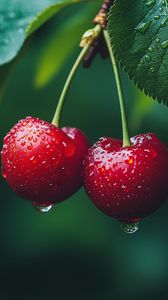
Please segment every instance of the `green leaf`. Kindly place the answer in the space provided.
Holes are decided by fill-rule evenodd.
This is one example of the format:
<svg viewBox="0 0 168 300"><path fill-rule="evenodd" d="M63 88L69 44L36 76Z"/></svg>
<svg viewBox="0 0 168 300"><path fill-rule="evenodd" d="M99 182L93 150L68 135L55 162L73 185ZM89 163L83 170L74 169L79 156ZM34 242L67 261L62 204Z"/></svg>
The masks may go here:
<svg viewBox="0 0 168 300"><path fill-rule="evenodd" d="M64 23L61 23L58 27L54 29L47 42L46 41L38 60L37 64L37 68L35 76L35 85L38 87L43 87L59 72L61 68L66 62L69 57L73 52L73 51L79 44L82 35L87 28L92 25L90 21L93 17L93 6L88 6L83 10L77 14L72 16L72 17L67 19Z"/></svg>
<svg viewBox="0 0 168 300"><path fill-rule="evenodd" d="M134 81L136 85L148 95L149 95L161 102L168 104L168 83L167 85L168 77L168 12L167 1L159 0L129 0L117 0L110 10L108 26L108 31L110 35L112 45L116 56L125 70Z"/></svg>
<svg viewBox="0 0 168 300"><path fill-rule="evenodd" d="M45 22L54 15L62 8L68 5L76 3L86 1L84 0L31 0L27 1L21 0L0 0L0 66L12 60L16 56L23 44L28 35L29 35L42 25Z"/></svg>
<svg viewBox="0 0 168 300"><path fill-rule="evenodd" d="M67 0L61 1L57 0L58 3L52 5L48 7L38 14L37 15L30 23L27 29L27 35L29 35L39 28L42 25L49 19L55 15L57 13L64 7L68 5L74 4L78 2L83 2L88 0Z"/></svg>
<svg viewBox="0 0 168 300"><path fill-rule="evenodd" d="M153 111L157 104L156 102L152 101L150 97L145 95L144 93L135 87L134 90L134 97L137 99L135 100L132 106L131 113L129 117L129 127L133 132L140 128L143 124L145 117Z"/></svg>

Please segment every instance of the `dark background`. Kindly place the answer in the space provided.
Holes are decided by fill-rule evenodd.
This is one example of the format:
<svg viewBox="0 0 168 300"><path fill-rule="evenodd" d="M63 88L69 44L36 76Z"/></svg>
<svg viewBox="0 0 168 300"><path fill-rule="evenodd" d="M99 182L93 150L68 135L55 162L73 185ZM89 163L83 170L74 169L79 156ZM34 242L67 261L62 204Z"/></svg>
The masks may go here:
<svg viewBox="0 0 168 300"><path fill-rule="evenodd" d="M95 300L124 299L135 300L148 299L167 299L168 253L168 204L166 203L152 215L142 221L138 232L130 236L122 232L117 221L108 217L96 209L82 189L71 198L56 206L47 214L41 214L35 211L30 203L18 198L1 178L0 185L0 225L1 242L0 251L0 299L5 300L15 299L32 300L50 300L54 299L63 300ZM54 27L66 17L72 13L73 9L67 9L35 34L28 48L19 60L12 71L6 91L0 103L0 134L1 144L5 133L20 119L28 115L37 116L48 121L51 121L59 96L67 75L79 51L78 47L61 71L46 87L39 89L35 88L34 79L38 58ZM121 125L119 108L115 84L109 59L104 61L97 57L92 67L88 70L80 68L68 93L62 119L62 125L80 127L88 136L92 144L101 136L108 136L121 137ZM167 118L168 108L146 97L140 92L136 88L126 75L122 75L131 135L143 132L153 131L168 145L167 126L168 122ZM66 38L63 46L66 46Z"/></svg>

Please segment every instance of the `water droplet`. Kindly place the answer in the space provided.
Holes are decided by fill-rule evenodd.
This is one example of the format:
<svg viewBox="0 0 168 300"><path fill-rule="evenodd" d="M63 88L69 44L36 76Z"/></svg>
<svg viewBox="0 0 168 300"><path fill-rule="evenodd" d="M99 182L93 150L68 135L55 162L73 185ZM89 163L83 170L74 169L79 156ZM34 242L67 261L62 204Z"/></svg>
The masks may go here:
<svg viewBox="0 0 168 300"><path fill-rule="evenodd" d="M137 188L140 189L143 187L140 185L138 185Z"/></svg>
<svg viewBox="0 0 168 300"><path fill-rule="evenodd" d="M104 172L106 170L105 167L100 167L99 170L100 172Z"/></svg>
<svg viewBox="0 0 168 300"><path fill-rule="evenodd" d="M159 43L160 42L160 38L156 38L156 42Z"/></svg>
<svg viewBox="0 0 168 300"><path fill-rule="evenodd" d="M160 25L162 26L160 27L165 27L167 25L166 21L168 20L163 20L165 21L162 21Z"/></svg>
<svg viewBox="0 0 168 300"><path fill-rule="evenodd" d="M149 1L148 0L146 4L149 8L150 7L155 4L156 0L150 0Z"/></svg>
<svg viewBox="0 0 168 300"><path fill-rule="evenodd" d="M26 142L24 141L22 141L21 144L21 146L25 146Z"/></svg>
<svg viewBox="0 0 168 300"><path fill-rule="evenodd" d="M18 31L19 34L23 34L24 33L24 29L23 28L19 28Z"/></svg>
<svg viewBox="0 0 168 300"><path fill-rule="evenodd" d="M161 47L164 49L168 47L168 40L167 40L163 42L162 41Z"/></svg>
<svg viewBox="0 0 168 300"><path fill-rule="evenodd" d="M153 47L149 47L148 50L149 52L153 52L154 50L154 48Z"/></svg>
<svg viewBox="0 0 168 300"><path fill-rule="evenodd" d="M160 19L160 15L155 15L154 18L155 20L159 20Z"/></svg>
<svg viewBox="0 0 168 300"><path fill-rule="evenodd" d="M32 156L30 159L30 161L33 161L35 157L36 156Z"/></svg>
<svg viewBox="0 0 168 300"><path fill-rule="evenodd" d="M33 136L29 136L28 139L30 142L33 138Z"/></svg>
<svg viewBox="0 0 168 300"><path fill-rule="evenodd" d="M121 222L121 228L125 233L130 234L134 233L138 230L139 226L139 222L131 223L129 223Z"/></svg>
<svg viewBox="0 0 168 300"><path fill-rule="evenodd" d="M76 148L74 144L70 143L69 145L64 144L64 155L67 157L72 157L70 156L74 155Z"/></svg>
<svg viewBox="0 0 168 300"><path fill-rule="evenodd" d="M42 206L44 205L37 205L36 201L35 203L34 201L32 204L36 211L37 210L39 212L43 213L47 213L48 212L52 209L53 205L49 204L51 205Z"/></svg>
<svg viewBox="0 0 168 300"><path fill-rule="evenodd" d="M145 59L147 62L151 60L151 56L149 55L145 55Z"/></svg>
<svg viewBox="0 0 168 300"><path fill-rule="evenodd" d="M51 130L49 129L47 129L46 132L49 136L51 134Z"/></svg>
<svg viewBox="0 0 168 300"><path fill-rule="evenodd" d="M152 67L148 70L150 70L150 72L154 73L155 71L154 67Z"/></svg>
<svg viewBox="0 0 168 300"><path fill-rule="evenodd" d="M125 162L130 165L132 165L134 162L134 158L130 156Z"/></svg>
<svg viewBox="0 0 168 300"><path fill-rule="evenodd" d="M27 149L30 150L34 149L33 148L33 147L32 143L28 143L27 145Z"/></svg>
<svg viewBox="0 0 168 300"><path fill-rule="evenodd" d="M46 138L47 137L43 136L41 138L42 141L46 140Z"/></svg>
<svg viewBox="0 0 168 300"><path fill-rule="evenodd" d="M147 31L149 27L151 22L142 22L134 29L137 31L143 34Z"/></svg>

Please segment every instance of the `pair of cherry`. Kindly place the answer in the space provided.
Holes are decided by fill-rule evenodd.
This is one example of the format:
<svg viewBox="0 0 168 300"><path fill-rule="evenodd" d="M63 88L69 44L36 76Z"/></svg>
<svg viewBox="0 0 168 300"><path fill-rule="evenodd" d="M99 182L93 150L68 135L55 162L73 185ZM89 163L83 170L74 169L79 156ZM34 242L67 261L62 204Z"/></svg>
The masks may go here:
<svg viewBox="0 0 168 300"><path fill-rule="evenodd" d="M2 174L12 189L20 196L32 202L35 207L42 211L48 211L53 204L60 202L71 196L80 188L83 183L88 194L91 199L98 208L108 215L117 219L121 222L124 230L128 232L134 232L140 219L154 212L164 201L168 194L168 152L166 146L152 133L137 135L131 139L131 146L125 147L122 146L122 141L108 137L101 138L90 149L87 138L79 129L66 127L61 129L49 123L33 117L28 117L14 126L5 138L1 155L2 157Z"/></svg>

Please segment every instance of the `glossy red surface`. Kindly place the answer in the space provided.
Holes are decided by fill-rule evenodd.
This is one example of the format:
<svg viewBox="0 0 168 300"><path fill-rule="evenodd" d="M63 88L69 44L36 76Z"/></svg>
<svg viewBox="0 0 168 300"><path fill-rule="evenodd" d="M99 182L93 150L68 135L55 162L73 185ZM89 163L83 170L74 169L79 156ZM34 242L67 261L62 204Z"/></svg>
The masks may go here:
<svg viewBox="0 0 168 300"><path fill-rule="evenodd" d="M93 202L99 209L110 216L118 219L123 222L136 222L155 211L165 200L168 195L168 151L164 144L161 143L155 134L150 133L135 136L131 140L131 146L123 148L122 145L122 141L106 137L101 138L89 151L85 161L84 180L85 189Z"/></svg>
<svg viewBox="0 0 168 300"><path fill-rule="evenodd" d="M5 179L13 190L20 196L31 201L37 205L47 205L65 200L67 198L77 191L82 186L82 172L83 160L87 152L89 145L86 137L79 129L73 128L67 128L59 129L47 122L31 117L27 117L27 118L18 122L5 137L1 155L2 161L2 174Z"/></svg>

